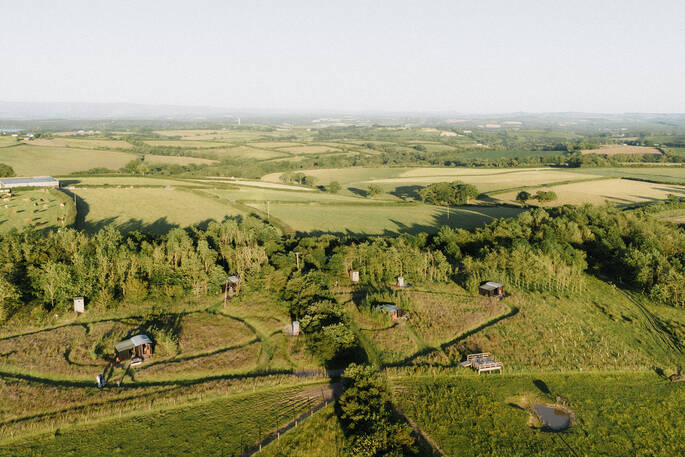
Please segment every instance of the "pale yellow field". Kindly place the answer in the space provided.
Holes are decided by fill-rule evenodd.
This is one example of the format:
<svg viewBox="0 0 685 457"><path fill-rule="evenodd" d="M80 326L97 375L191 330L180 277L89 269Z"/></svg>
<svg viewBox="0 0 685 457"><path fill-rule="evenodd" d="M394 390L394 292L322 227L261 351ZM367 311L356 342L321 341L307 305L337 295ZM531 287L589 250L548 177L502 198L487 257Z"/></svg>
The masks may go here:
<svg viewBox="0 0 685 457"><path fill-rule="evenodd" d="M279 152L279 149L268 150L255 148L247 146L237 146L218 149L213 149L206 151L208 154L212 154L219 158L225 157L238 158L246 158L258 160L264 160L282 157L287 157L286 153Z"/></svg>
<svg viewBox="0 0 685 457"><path fill-rule="evenodd" d="M559 199L546 205L575 204L581 204L586 203L601 204L609 202L619 205L627 205L642 202L665 200L670 193L681 196L685 195L685 186L652 183L621 179L608 179L595 181L545 187L543 190L553 190L557 195ZM514 203L517 192L513 192L496 195L498 200L508 203ZM536 189L528 190L531 194L535 193Z"/></svg>
<svg viewBox="0 0 685 457"><path fill-rule="evenodd" d="M360 182L361 185L376 184L386 187L414 185L420 185L424 186L433 183L457 180L466 183L475 185L479 191L483 192L528 186L533 186L580 179L578 174L551 170L529 171L524 169L516 172L485 174L447 175L440 175L417 177L405 177L378 179ZM600 176L590 175L583 175L583 179L597 178Z"/></svg>
<svg viewBox="0 0 685 457"><path fill-rule="evenodd" d="M226 143L207 141L178 140L177 140L148 140L144 142L151 146L166 146L170 147L191 148L212 148L226 146Z"/></svg>
<svg viewBox="0 0 685 457"><path fill-rule="evenodd" d="M180 165L197 164L208 164L217 163L217 161L208 159L191 157L181 156L167 156L146 154L145 157L145 162L151 164L176 164Z"/></svg>
<svg viewBox="0 0 685 457"><path fill-rule="evenodd" d="M311 188L270 182L258 181L252 181L227 178L213 178L211 179L206 179L192 180L193 182L206 183L229 183L239 185L275 189L306 191L315 191Z"/></svg>
<svg viewBox="0 0 685 457"><path fill-rule="evenodd" d="M273 142L260 142L248 143L248 146L252 146L260 148L281 148L301 146L299 143L289 142L281 142L275 141Z"/></svg>
<svg viewBox="0 0 685 457"><path fill-rule="evenodd" d="M297 146L299 147L282 148L282 150L295 154L317 154L329 152L335 152L340 150L325 146Z"/></svg>
<svg viewBox="0 0 685 457"><path fill-rule="evenodd" d="M24 143L32 145L39 146L68 147L81 148L90 149L100 148L121 149L129 149L133 147L133 145L123 140L106 139L102 138L92 139L62 137L58 138L46 139L41 138Z"/></svg>
<svg viewBox="0 0 685 457"><path fill-rule="evenodd" d="M618 154L649 154L660 155L662 154L660 150L654 147L632 146L610 145L601 146L599 149L582 150L582 154L594 154L592 153L601 154L613 155Z"/></svg>

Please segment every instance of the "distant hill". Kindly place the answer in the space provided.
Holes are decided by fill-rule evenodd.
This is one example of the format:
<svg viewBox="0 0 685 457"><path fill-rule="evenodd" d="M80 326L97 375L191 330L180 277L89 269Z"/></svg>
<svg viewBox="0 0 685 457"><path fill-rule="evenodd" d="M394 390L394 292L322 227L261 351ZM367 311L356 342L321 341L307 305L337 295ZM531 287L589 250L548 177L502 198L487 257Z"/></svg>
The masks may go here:
<svg viewBox="0 0 685 457"><path fill-rule="evenodd" d="M0 102L0 119L11 120L77 119L148 119L161 118L218 117L228 116L232 114L228 109L206 106L153 105L124 103L70 103L66 102L58 103Z"/></svg>

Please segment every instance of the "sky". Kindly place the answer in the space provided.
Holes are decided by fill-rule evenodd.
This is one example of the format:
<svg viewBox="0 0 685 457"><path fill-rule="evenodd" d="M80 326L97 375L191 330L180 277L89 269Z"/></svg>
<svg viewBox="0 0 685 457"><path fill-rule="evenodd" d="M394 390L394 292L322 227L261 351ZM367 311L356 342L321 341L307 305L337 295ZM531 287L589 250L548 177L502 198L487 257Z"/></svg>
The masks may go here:
<svg viewBox="0 0 685 457"><path fill-rule="evenodd" d="M194 1L156 0L78 1L0 0L4 18L0 30L0 100L16 102L76 102L205 105L227 108L290 111L413 112L499 113L512 112L685 112L685 2L678 0L558 0L346 1Z"/></svg>

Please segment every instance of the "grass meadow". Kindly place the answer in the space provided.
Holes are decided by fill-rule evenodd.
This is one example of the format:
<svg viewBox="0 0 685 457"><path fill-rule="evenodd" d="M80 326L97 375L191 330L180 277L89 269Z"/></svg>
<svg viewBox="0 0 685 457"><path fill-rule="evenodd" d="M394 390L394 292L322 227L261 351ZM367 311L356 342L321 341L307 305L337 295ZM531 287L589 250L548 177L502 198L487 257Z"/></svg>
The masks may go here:
<svg viewBox="0 0 685 457"><path fill-rule="evenodd" d="M10 165L18 176L65 175L79 171L83 171L98 167L103 167L117 170L138 157L134 154L116 151L93 150L77 148L71 148L45 147L29 145L21 145L5 149L0 152L0 162Z"/></svg>
<svg viewBox="0 0 685 457"><path fill-rule="evenodd" d="M475 456L489 455L510 456L594 455L612 456L643 455L668 457L685 454L685 420L680 407L685 400L685 383L667 383L652 372L637 373L579 373L524 375L407 378L396 380L395 403L436 442L446 455ZM573 414L572 426L564 434L544 431L531 413L531 403L555 404L557 395L568 398L566 406Z"/></svg>
<svg viewBox="0 0 685 457"><path fill-rule="evenodd" d="M461 207L451 208L448 215L447 208L418 204L386 204L382 203L372 204L356 204L352 205L334 204L329 205L310 202L299 204L275 203L270 205L270 214L298 232L320 232L365 235L430 232L435 232L443 225L470 229L484 225L498 217L511 217L519 213L521 209L505 207ZM261 211L265 210L264 203L248 203L249 206Z"/></svg>
<svg viewBox="0 0 685 457"><path fill-rule="evenodd" d="M175 227L185 227L213 220L220 221L229 216L245 215L245 213L235 207L221 202L217 199L207 198L197 194L172 187L166 188L147 188L143 187L125 188L78 187L70 191L77 197L78 216L76 222L77 227L92 233L108 225L112 225L125 232L137 230L155 233L165 233Z"/></svg>
<svg viewBox="0 0 685 457"><path fill-rule="evenodd" d="M53 189L41 189L39 190L22 190L14 192L11 196L0 197L0 233L5 233L14 229L21 230L27 227L32 227L39 230L56 228L71 225L76 217L76 210L73 200L64 193Z"/></svg>
<svg viewBox="0 0 685 457"><path fill-rule="evenodd" d="M534 194L536 190L554 191L557 195L558 199L546 205L570 204L581 205L585 203L602 204L609 202L619 206L664 200L671 194L681 196L685 195L685 187L673 184L664 184L622 179L607 179L588 182L581 182L558 185L550 185L541 189L531 188L527 191ZM500 193L494 196L498 201L503 203L514 204L518 190L504 193Z"/></svg>
<svg viewBox="0 0 685 457"><path fill-rule="evenodd" d="M109 419L83 426L61 428L49 435L39 436L29 442L0 447L0 455L27 456L39 454L45 456L102 455L103 450L113 453L147 455L238 455L270 431L287 422L308 409L313 403L305 390L299 387L261 389L259 393L240 394L169 408L152 408L147 411L138 411L120 416L114 415Z"/></svg>

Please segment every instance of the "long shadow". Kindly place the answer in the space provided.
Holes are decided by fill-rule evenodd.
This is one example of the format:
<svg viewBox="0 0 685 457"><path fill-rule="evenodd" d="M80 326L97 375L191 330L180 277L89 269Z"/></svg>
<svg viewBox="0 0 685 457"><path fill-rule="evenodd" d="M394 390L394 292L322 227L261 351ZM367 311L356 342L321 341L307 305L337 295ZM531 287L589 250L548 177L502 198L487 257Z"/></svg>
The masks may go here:
<svg viewBox="0 0 685 457"><path fill-rule="evenodd" d="M146 364L136 370L139 372L152 367L161 365L172 364L198 359L199 358L208 357L233 350L243 348L261 341L257 336L251 340L245 343L217 349L213 351L185 356L164 360L146 363Z"/></svg>
<svg viewBox="0 0 685 457"><path fill-rule="evenodd" d="M516 315L519 311L519 307L512 307L508 313L501 315L482 324L477 327L463 333L451 340L440 345L440 350L444 351L448 348L481 331L486 328L496 324L501 321ZM427 347L402 360L392 363L384 364L384 368L389 367L398 367L412 364L415 360L421 357L438 351L438 348L432 347ZM454 363L447 365L449 367L458 365L458 363Z"/></svg>

